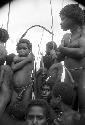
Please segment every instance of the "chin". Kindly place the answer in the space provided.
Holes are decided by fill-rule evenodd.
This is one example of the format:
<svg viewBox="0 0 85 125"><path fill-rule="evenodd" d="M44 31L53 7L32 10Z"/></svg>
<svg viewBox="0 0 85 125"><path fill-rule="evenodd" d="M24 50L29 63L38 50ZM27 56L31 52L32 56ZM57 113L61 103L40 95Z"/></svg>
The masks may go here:
<svg viewBox="0 0 85 125"><path fill-rule="evenodd" d="M61 29L64 31L67 31L68 29L62 26L61 25Z"/></svg>
<svg viewBox="0 0 85 125"><path fill-rule="evenodd" d="M67 29L63 29L63 31L67 31Z"/></svg>
<svg viewBox="0 0 85 125"><path fill-rule="evenodd" d="M67 29L65 28L60 28L64 31L67 31Z"/></svg>

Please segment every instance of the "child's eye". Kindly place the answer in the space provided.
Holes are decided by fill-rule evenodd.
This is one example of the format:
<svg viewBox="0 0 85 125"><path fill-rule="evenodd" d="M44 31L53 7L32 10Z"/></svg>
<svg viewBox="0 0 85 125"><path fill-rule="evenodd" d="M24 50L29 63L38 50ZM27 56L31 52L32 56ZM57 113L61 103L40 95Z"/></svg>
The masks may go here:
<svg viewBox="0 0 85 125"><path fill-rule="evenodd" d="M29 48L23 48L25 50Z"/></svg>
<svg viewBox="0 0 85 125"><path fill-rule="evenodd" d="M42 120L43 118L43 116L37 116L38 121L39 120Z"/></svg>

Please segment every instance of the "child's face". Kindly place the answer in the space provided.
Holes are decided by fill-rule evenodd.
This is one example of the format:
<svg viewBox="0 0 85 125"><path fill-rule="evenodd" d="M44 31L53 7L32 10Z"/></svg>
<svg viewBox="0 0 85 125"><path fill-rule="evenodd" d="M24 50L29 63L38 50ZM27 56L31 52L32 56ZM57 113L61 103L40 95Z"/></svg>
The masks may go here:
<svg viewBox="0 0 85 125"><path fill-rule="evenodd" d="M41 94L43 98L47 98L50 94L50 87L48 85L44 85L42 89L42 90Z"/></svg>
<svg viewBox="0 0 85 125"><path fill-rule="evenodd" d="M50 47L46 46L46 53L49 54L50 54L50 52L52 49Z"/></svg>
<svg viewBox="0 0 85 125"><path fill-rule="evenodd" d="M30 53L30 50L28 48L26 43L20 43L18 48L17 53L20 55L18 56L23 56L21 57L26 56Z"/></svg>

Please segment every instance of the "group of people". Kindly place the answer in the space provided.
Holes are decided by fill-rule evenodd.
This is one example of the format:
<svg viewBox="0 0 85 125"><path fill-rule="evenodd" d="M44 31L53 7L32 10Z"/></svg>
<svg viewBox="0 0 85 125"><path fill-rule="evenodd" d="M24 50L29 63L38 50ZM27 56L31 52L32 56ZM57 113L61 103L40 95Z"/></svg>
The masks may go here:
<svg viewBox="0 0 85 125"><path fill-rule="evenodd" d="M79 6L78 4L69 4L64 7L60 12L61 24L61 28L65 31L70 30L70 33L66 33L61 40L61 44L58 48L54 41L48 42L46 45L46 54L42 58L40 62L40 67L38 71L34 72L34 62L35 58L32 49L32 45L30 41L26 39L21 38L17 44L16 49L18 54L16 55L12 53L8 55L6 50L5 45L9 37L8 32L4 29L0 28L0 124L3 125L9 124L10 125L66 125L72 125L76 124L81 123L83 124L85 117L85 33L84 14L83 10ZM63 67L61 61L64 61L65 73L65 78L63 83L61 80L62 73L63 71ZM32 97L34 93L34 98Z"/></svg>

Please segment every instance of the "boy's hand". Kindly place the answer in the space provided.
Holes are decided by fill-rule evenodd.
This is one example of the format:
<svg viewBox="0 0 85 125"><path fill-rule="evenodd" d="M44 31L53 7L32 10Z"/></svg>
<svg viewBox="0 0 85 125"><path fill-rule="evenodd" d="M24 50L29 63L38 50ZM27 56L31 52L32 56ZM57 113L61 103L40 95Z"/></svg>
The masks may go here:
<svg viewBox="0 0 85 125"><path fill-rule="evenodd" d="M53 48L50 52L51 57L52 56L56 54L55 50Z"/></svg>

